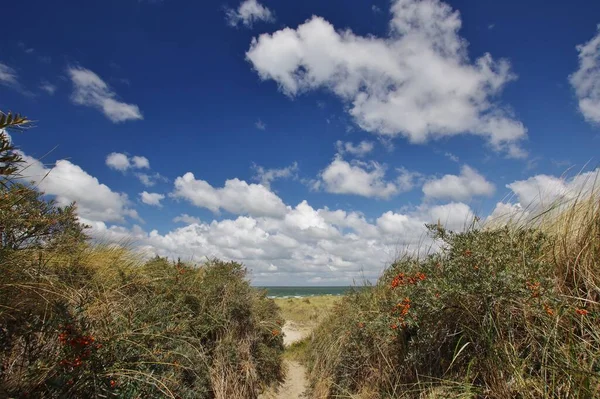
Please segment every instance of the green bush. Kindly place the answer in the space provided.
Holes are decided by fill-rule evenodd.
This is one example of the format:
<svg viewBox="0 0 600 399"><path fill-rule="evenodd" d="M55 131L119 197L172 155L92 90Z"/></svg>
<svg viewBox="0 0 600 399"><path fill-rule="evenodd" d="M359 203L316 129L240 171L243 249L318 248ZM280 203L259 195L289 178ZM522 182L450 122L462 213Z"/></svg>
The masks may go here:
<svg viewBox="0 0 600 399"><path fill-rule="evenodd" d="M281 316L274 302L249 286L242 265L214 260L196 268L158 258L141 265L131 253L117 248L89 248L79 254L77 263L69 264L62 255L59 262L23 269L24 258L4 269L0 286L3 307L0 311L0 345L2 345L0 383L1 394L10 396L57 397L105 397L253 398L269 385L282 379L281 360L283 345L277 322Z"/></svg>
<svg viewBox="0 0 600 399"><path fill-rule="evenodd" d="M425 259L406 258L391 265L375 286L347 296L317 330L309 352L310 378L314 397L347 397L354 394L369 397L453 397L459 396L500 398L517 397L595 397L600 387L600 361L597 356L600 343L598 304L563 294L557 281L555 257L550 256L557 240L535 229L503 228L454 234L430 225L431 233L443 243L444 250Z"/></svg>

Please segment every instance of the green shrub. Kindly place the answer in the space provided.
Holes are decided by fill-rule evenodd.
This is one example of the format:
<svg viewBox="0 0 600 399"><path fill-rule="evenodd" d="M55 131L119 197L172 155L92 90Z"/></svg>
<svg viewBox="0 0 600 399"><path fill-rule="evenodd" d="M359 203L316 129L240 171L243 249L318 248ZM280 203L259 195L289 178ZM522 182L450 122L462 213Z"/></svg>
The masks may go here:
<svg viewBox="0 0 600 399"><path fill-rule="evenodd" d="M459 396L500 398L519 397L593 397L600 386L600 362L597 357L600 343L598 304L563 294L557 281L555 257L550 255L557 239L534 229L508 227L454 234L430 225L431 233L442 242L444 250L425 259L404 258L390 266L374 287L348 295L317 330L309 352L310 377L314 397L346 397L353 394L368 397L454 397Z"/></svg>
<svg viewBox="0 0 600 399"><path fill-rule="evenodd" d="M3 307L0 311L0 342L2 346L0 388L5 395L20 396L26 393L35 397L109 397L252 398L269 385L282 379L281 358L283 346L277 323L280 317L274 302L250 287L241 265L214 260L196 268L158 258L141 265L130 252L116 248L87 248L79 257L77 264L58 263L36 268L36 274L22 267L24 262L18 262L7 275L12 276L10 283L4 277L0 283Z"/></svg>

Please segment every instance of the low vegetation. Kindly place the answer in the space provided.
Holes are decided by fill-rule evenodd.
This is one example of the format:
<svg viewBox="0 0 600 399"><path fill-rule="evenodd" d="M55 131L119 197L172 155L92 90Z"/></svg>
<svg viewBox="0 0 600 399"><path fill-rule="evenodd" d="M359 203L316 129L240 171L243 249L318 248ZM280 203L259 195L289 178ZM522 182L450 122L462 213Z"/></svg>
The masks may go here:
<svg viewBox="0 0 600 399"><path fill-rule="evenodd" d="M92 244L86 235L86 227L78 222L75 203L63 208L46 198L33 187L17 182L22 159L2 129L25 127L29 121L19 116L0 113L0 397L81 398L101 397L140 398L166 397L177 398L254 398L268 386L282 380L282 321L277 306L262 293L250 287L245 270L240 264L211 260L197 267L159 257L147 260L130 250L117 246L101 246Z"/></svg>
<svg viewBox="0 0 600 399"><path fill-rule="evenodd" d="M275 298L275 302L281 310L282 317L287 321L296 324L311 327L319 323L331 310L340 299L338 296L313 296L315 297L297 298Z"/></svg>
<svg viewBox="0 0 600 399"><path fill-rule="evenodd" d="M567 204L561 204L537 217L456 234L435 225L429 231L441 244L443 251L421 259L406 257L394 263L373 287L346 296L316 330L308 354L312 395L319 398L348 397L377 398L391 397L422 398L472 397L477 398L591 398L600 396L600 233L600 202L596 192L586 194Z"/></svg>

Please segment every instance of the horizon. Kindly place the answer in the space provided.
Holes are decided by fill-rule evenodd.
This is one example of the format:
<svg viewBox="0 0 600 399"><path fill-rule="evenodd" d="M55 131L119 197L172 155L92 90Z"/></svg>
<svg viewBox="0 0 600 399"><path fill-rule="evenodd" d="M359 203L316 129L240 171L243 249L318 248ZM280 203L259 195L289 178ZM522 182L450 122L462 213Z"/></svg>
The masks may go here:
<svg viewBox="0 0 600 399"><path fill-rule="evenodd" d="M60 205L77 202L81 221L91 226L90 235L99 242L120 243L130 240L144 253L199 262L210 257L241 262L250 270L253 287L352 287L354 281L374 281L403 252L423 254L435 243L426 236L425 223L439 223L454 231L497 218L529 216L560 200L590 188L599 172L597 156L600 134L600 3L544 1L468 2L464 0L314 1L295 3L250 0L195 2L188 0L116 0L85 4L69 0L60 9L42 0L25 0L7 5L6 15L28 15L27 24L15 17L5 21L0 62L0 110L18 112L35 121L35 128L11 136L27 161L25 176Z"/></svg>

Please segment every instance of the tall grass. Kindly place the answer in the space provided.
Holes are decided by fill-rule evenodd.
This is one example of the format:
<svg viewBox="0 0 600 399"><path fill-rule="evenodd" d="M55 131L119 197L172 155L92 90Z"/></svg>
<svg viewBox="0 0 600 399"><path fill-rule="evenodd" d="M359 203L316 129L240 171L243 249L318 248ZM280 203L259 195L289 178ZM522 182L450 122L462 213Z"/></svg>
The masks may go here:
<svg viewBox="0 0 600 399"><path fill-rule="evenodd" d="M86 246L77 256L58 255L44 265L39 264L37 254L23 251L3 258L0 282L0 339L1 351L0 396L67 397L109 397L254 398L267 386L281 380L282 339L278 333L279 313L274 303L249 286L244 270L239 264L211 261L197 268L159 258L146 262L130 251L122 248Z"/></svg>
<svg viewBox="0 0 600 399"><path fill-rule="evenodd" d="M422 258L406 257L395 262L371 289L359 291L346 297L316 331L309 349L310 378L314 397L359 397L366 398L405 397L570 398L600 397L600 197L596 188L559 203L537 216L528 215L520 219L456 234L437 226L430 226L430 233L441 242L442 251Z"/></svg>

